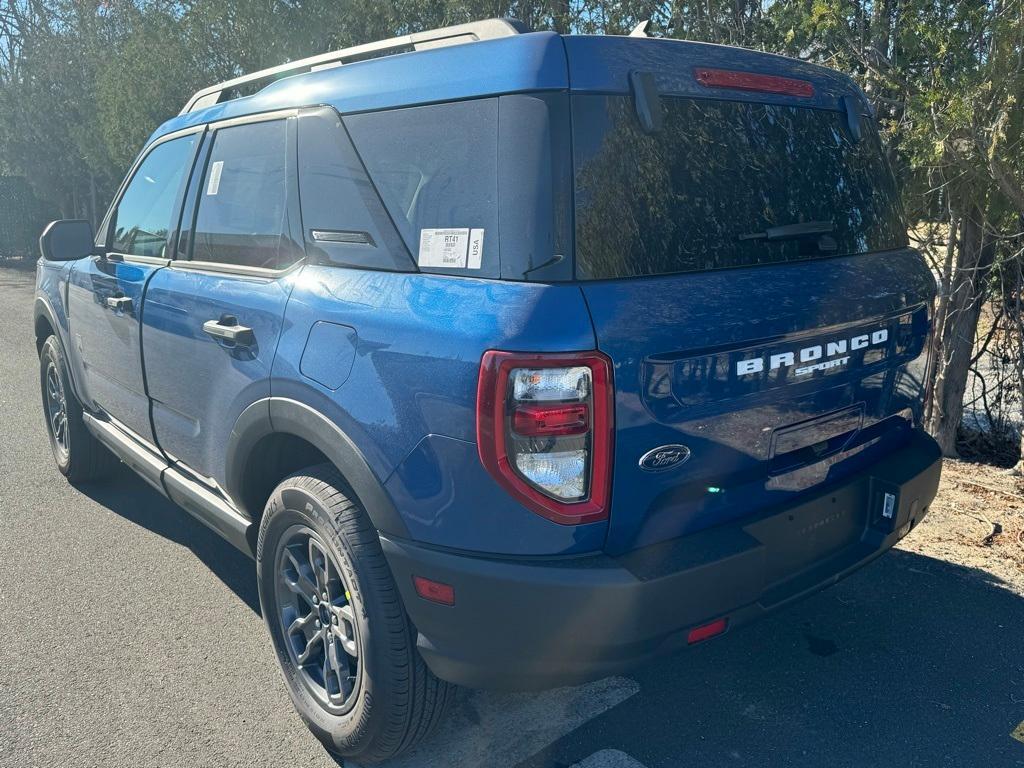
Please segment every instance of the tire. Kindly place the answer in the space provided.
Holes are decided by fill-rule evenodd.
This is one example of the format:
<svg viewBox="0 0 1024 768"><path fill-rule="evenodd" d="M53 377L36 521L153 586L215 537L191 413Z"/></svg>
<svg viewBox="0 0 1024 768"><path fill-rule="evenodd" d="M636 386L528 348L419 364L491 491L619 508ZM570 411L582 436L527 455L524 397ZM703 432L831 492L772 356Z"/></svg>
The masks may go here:
<svg viewBox="0 0 1024 768"><path fill-rule="evenodd" d="M73 484L105 478L120 461L87 430L83 418L83 409L71 388L66 364L56 338L51 335L44 342L40 351L40 381L44 418L52 452L58 469Z"/></svg>
<svg viewBox="0 0 1024 768"><path fill-rule="evenodd" d="M294 705L307 726L331 753L366 763L383 761L413 747L433 730L452 701L455 687L434 677L415 648L416 633L406 613L374 528L364 510L342 490L347 486L333 465L324 464L302 470L285 479L273 492L263 513L257 545L257 571L261 609ZM322 599L326 583L327 600Z"/></svg>

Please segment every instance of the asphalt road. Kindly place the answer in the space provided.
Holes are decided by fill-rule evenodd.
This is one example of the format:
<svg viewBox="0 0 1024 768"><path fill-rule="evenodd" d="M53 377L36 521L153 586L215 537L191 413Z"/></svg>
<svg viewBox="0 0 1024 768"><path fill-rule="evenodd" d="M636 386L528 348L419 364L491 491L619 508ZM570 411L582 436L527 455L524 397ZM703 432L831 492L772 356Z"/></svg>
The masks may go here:
<svg viewBox="0 0 1024 768"><path fill-rule="evenodd" d="M334 766L292 711L259 614L252 563L124 470L108 484L72 489L54 469L44 433L31 324L32 276L0 268L0 766ZM671 768L719 766L1024 766L1024 744L1010 736L1024 718L1024 600L984 573L898 550L826 592L762 622L619 678L538 695L503 695L464 691L441 732L394 767Z"/></svg>

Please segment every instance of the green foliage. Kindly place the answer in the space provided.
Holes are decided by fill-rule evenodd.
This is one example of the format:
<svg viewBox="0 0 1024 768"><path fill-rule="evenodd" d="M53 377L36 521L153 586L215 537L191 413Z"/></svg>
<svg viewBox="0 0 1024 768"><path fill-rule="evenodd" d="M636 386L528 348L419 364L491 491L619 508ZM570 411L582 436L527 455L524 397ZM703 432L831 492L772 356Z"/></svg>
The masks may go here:
<svg viewBox="0 0 1024 768"><path fill-rule="evenodd" d="M48 205L36 198L25 179L20 177L0 176L0 257L26 257L35 254L37 239L41 229L52 215Z"/></svg>
<svg viewBox="0 0 1024 768"><path fill-rule="evenodd" d="M719 0L382 0L91 0L8 0L0 12L0 167L26 176L38 194L54 201L67 213L88 211L94 195L101 207L148 136L159 124L175 114L190 94L206 84L329 49L432 27L501 15L521 18L534 27L585 33L626 33L643 19L651 19L653 34L758 48L823 63L855 75L876 107L888 148L904 186L907 208L915 218L941 217L950 205L963 207L967 200L980 201L996 222L1024 212L1022 153L1022 25L1020 0Z"/></svg>

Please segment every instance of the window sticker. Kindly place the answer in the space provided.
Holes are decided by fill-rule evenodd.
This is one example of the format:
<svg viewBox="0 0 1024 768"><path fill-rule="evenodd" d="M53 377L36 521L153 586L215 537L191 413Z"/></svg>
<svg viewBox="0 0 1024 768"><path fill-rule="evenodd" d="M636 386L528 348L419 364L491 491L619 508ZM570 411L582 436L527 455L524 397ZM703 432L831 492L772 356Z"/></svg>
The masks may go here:
<svg viewBox="0 0 1024 768"><path fill-rule="evenodd" d="M224 162L222 161L217 161L212 164L206 194L209 196L213 196L218 194Z"/></svg>
<svg viewBox="0 0 1024 768"><path fill-rule="evenodd" d="M481 265L484 229L455 228L451 229L421 229L417 264L423 267L463 269L480 269Z"/></svg>
<svg viewBox="0 0 1024 768"><path fill-rule="evenodd" d="M470 269L480 269L481 267L484 235L485 229L471 229L469 236L468 259L467 267Z"/></svg>

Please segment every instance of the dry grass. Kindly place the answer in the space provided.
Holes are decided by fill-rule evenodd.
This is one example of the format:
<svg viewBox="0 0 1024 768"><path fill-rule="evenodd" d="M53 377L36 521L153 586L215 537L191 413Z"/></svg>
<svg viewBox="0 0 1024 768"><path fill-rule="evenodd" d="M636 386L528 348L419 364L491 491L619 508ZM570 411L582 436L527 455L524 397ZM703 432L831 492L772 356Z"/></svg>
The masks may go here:
<svg viewBox="0 0 1024 768"><path fill-rule="evenodd" d="M1024 590L1024 487L1020 478L991 465L946 459L939 494L924 521L899 544L900 548L988 572L1019 592Z"/></svg>

